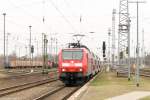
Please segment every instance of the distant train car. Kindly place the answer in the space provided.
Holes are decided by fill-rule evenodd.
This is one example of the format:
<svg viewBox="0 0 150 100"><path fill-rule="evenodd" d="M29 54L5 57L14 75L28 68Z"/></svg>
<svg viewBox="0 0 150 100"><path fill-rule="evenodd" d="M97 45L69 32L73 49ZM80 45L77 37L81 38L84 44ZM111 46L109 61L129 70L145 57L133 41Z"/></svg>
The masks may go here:
<svg viewBox="0 0 150 100"><path fill-rule="evenodd" d="M78 46L80 47L68 48L64 49L60 50L60 51L58 55L58 66L59 76L60 80L66 84L74 84L78 83L77 84L85 82L85 81L90 79L93 76L100 71L100 59L92 53L90 51L87 47L83 46Z"/></svg>
<svg viewBox="0 0 150 100"><path fill-rule="evenodd" d="M31 61L31 64L29 60L28 61L22 60L13 60L15 61L10 61L9 64L9 68L31 68L38 67L42 67L43 65L42 61Z"/></svg>

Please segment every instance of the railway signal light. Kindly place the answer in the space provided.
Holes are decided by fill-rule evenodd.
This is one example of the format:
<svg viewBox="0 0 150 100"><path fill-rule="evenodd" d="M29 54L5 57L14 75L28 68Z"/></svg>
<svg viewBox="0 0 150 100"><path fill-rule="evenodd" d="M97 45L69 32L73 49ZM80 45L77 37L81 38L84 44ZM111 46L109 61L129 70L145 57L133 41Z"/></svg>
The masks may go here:
<svg viewBox="0 0 150 100"><path fill-rule="evenodd" d="M34 53L34 46L32 44L31 49L31 53Z"/></svg>
<svg viewBox="0 0 150 100"><path fill-rule="evenodd" d="M104 57L107 55L103 54L103 58Z"/></svg>
<svg viewBox="0 0 150 100"><path fill-rule="evenodd" d="M128 47L126 47L126 54L128 54Z"/></svg>
<svg viewBox="0 0 150 100"><path fill-rule="evenodd" d="M103 42L102 48L103 50L103 57L107 56L106 55L105 53L106 49L106 45L104 40Z"/></svg>
<svg viewBox="0 0 150 100"><path fill-rule="evenodd" d="M123 52L120 52L120 59L123 59Z"/></svg>

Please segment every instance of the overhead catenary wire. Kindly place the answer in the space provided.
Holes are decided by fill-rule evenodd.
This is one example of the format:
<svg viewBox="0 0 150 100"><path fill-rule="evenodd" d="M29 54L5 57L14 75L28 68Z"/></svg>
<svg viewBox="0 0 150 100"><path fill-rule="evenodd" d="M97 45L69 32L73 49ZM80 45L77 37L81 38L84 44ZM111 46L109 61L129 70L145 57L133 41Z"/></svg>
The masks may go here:
<svg viewBox="0 0 150 100"><path fill-rule="evenodd" d="M21 6L19 6L13 3L12 0L9 0L12 6L13 5L15 8L19 9L17 8L22 9L23 12L22 13L24 12L25 13L31 16L31 17L37 24L37 20L38 22L42 22L41 19L41 18L33 16L31 13ZM49 26L45 26L47 27L48 30L49 28ZM42 1L41 3L43 3Z"/></svg>
<svg viewBox="0 0 150 100"><path fill-rule="evenodd" d="M37 22L38 20L38 23L41 19L32 15L31 13L21 6L19 6L12 2L12 0L9 0L11 5L13 5L15 8L19 9L17 8L22 9L22 11L29 15ZM61 15L62 17L68 24L73 30L74 32L78 32L77 31L70 21L69 21L59 9L53 1L51 1L51 3L54 7ZM45 14L43 14L43 16L42 20L46 21L45 20ZM47 29L49 29L49 26L46 25ZM43 1L47 2L45 0ZM43 3L43 2L42 1L42 3ZM45 4L44 5L45 7ZM44 9L44 8L43 7L43 9ZM8 8L8 10L9 10L9 9Z"/></svg>
<svg viewBox="0 0 150 100"><path fill-rule="evenodd" d="M8 0L12 2L10 2L11 4L11 5L18 9L22 10L21 11L20 13L25 13L32 16L28 16L34 19L34 22L35 20L37 24L37 20L39 23L39 19L41 22L42 18L40 19L39 17L33 16L34 15L30 13L32 12L27 10L29 9L24 8L21 6L20 6L19 2L18 4L14 4L16 3L11 0ZM12 20L14 19L8 19L7 17L7 22L8 21L7 23L11 23L12 24L19 28L21 30L20 28L24 29L23 28L27 29L27 26L29 25L24 25L20 23L17 23L19 22ZM69 20L68 19L61 11L61 10L57 7L57 4L56 6L58 10L60 10L59 14L60 12L62 17L66 22L67 22L70 27L71 25L71 27L76 33L76 30L74 26L72 25L73 23ZM21 33L25 33L29 34L26 32L17 32L21 34ZM15 33L14 30L13 33ZM45 16L44 13L43 15ZM10 17L8 16L10 18L11 18L11 16ZM13 17L14 17L16 16L12 16ZM20 38L20 35L19 36ZM23 44L23 41L22 42Z"/></svg>
<svg viewBox="0 0 150 100"><path fill-rule="evenodd" d="M29 15L31 15L31 16L36 22L36 24L38 20L38 23L40 19L34 16L32 16L30 12L26 11L24 8L19 6L15 4L10 0L9 0L11 5L12 5L16 8L19 9L17 8L22 9L22 11L28 14ZM8 20L7 18L7 22L9 23L13 23L12 24L19 27L23 29L24 28L26 28L27 25L22 25L18 23L14 22L16 21L10 20L9 19L12 17L14 16L11 16L10 18L10 15ZM46 28L49 29L49 27ZM9 9L8 8L8 10L9 10ZM24 26L25 27L23 27L23 26Z"/></svg>
<svg viewBox="0 0 150 100"><path fill-rule="evenodd" d="M72 8L72 7L68 1L67 0L63 0L66 6L66 8L67 6L69 10L72 15L75 16L73 15L77 13L78 15L79 12L73 9Z"/></svg>
<svg viewBox="0 0 150 100"><path fill-rule="evenodd" d="M76 11L72 9L73 10L69 9L72 7L69 2L69 0L63 0L66 6L68 6L69 10L71 11L72 15L76 13L78 14L77 18L78 17L79 26L78 29L79 27L79 32L83 33L82 32L83 30L85 34L84 28L86 27L83 27L85 22L87 22L86 17L84 15L84 4L85 4L87 3L83 1L85 0L80 0L79 5L79 7L80 11L78 11L76 12ZM72 12L73 12L73 13L72 14Z"/></svg>
<svg viewBox="0 0 150 100"><path fill-rule="evenodd" d="M62 17L68 24L73 30L76 34L77 31L73 25L71 23L65 16L59 9L56 5L52 0L49 0L53 7L60 13Z"/></svg>

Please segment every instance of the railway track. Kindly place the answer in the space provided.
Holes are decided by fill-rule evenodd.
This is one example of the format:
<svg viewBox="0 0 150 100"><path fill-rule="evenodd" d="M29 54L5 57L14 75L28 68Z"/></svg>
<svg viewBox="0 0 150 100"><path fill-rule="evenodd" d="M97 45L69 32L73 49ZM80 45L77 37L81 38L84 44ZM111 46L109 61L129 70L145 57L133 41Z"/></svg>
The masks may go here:
<svg viewBox="0 0 150 100"><path fill-rule="evenodd" d="M70 87L62 86L60 87L59 87L47 92L44 94L43 94L40 96L32 100L66 100L74 93L83 86L74 87Z"/></svg>
<svg viewBox="0 0 150 100"><path fill-rule="evenodd" d="M0 79L4 79L17 78L21 78L25 76L29 76L34 75L42 74L42 72L32 72L34 73L29 72L27 73L19 74L6 77ZM48 72L52 73L50 72L54 73L57 73L57 70L53 70Z"/></svg>
<svg viewBox="0 0 150 100"><path fill-rule="evenodd" d="M116 70L117 74L118 77L119 75L122 76L128 76L128 68L126 68L120 69L122 68ZM150 70L148 70L140 69L140 76L149 77L150 77ZM132 71L131 74L135 74L135 71Z"/></svg>
<svg viewBox="0 0 150 100"><path fill-rule="evenodd" d="M75 89L63 98L62 100L66 100L74 93L82 87L82 86L76 88Z"/></svg>
<svg viewBox="0 0 150 100"><path fill-rule="evenodd" d="M47 79L38 81L35 82L27 83L20 85L10 87L6 88L0 89L0 97L4 96L17 92L27 89L42 85L47 83L56 81L59 79Z"/></svg>
<svg viewBox="0 0 150 100"><path fill-rule="evenodd" d="M51 91L49 91L44 94L43 94L40 96L32 100L42 100L50 96L51 95L52 95L58 92L59 91L60 91L66 87L64 86L60 86L62 87L58 87Z"/></svg>
<svg viewBox="0 0 150 100"><path fill-rule="evenodd" d="M28 76L41 74L41 72L37 72L35 73L28 73L16 75L14 75L2 78L0 79L7 79L14 78L18 78L27 77Z"/></svg>
<svg viewBox="0 0 150 100"><path fill-rule="evenodd" d="M46 91L41 90L44 91L38 94L38 95L36 94L37 95L32 95L30 99L32 98L34 100L65 100L67 99L74 93L83 86L73 86L67 87L63 84L58 83L61 81L59 81L56 86L56 83L53 81L59 80L57 79L46 79L44 80L38 81L30 83L28 83L16 86L5 88L4 89L0 89L0 98L4 98L4 99L9 97L10 96L15 95L19 93L23 93L23 92L27 93L27 91L29 91L33 88L32 92L33 91L35 94L37 92L35 92L34 91L35 91L37 87L38 88L40 89L39 87L43 86L45 84L46 86L47 82L49 85L49 82L54 82L55 83L50 83L52 84L47 86L51 88L49 89L44 90ZM59 94L59 98L58 96ZM27 97L29 97L28 95Z"/></svg>
<svg viewBox="0 0 150 100"><path fill-rule="evenodd" d="M140 75L146 77L150 77L150 70L148 70L140 69Z"/></svg>
<svg viewBox="0 0 150 100"><path fill-rule="evenodd" d="M46 93L41 95L38 97L32 100L66 100L70 97L71 97L73 93L74 93L86 84L87 83L84 84L80 86L72 86L68 87L64 86L59 87L47 92ZM104 71L103 70L102 68L100 74Z"/></svg>

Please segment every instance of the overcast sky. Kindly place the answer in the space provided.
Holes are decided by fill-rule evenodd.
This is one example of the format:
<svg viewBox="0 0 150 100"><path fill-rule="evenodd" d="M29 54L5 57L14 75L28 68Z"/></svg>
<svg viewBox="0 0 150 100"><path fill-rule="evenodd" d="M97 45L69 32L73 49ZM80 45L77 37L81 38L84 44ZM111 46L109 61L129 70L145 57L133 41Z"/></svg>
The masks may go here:
<svg viewBox="0 0 150 100"><path fill-rule="evenodd" d="M0 12L1 13L0 20L0 54L4 53L3 52L3 17L2 13L6 13L6 33L10 33L9 38L9 54L16 50L18 55L19 47L22 55L26 53L25 47L29 47L29 25L33 26L32 27L32 44L34 44L36 49L37 44L35 44L35 41L38 41L38 47L41 48L41 33L45 32L48 36L49 42L51 37L57 37L59 47L60 47L67 43L72 41L72 33L81 33L87 35L80 41L85 44L94 51L98 53L97 48L101 48L102 41L107 41L108 35L108 28L111 28L112 24L112 9L115 8L119 12L119 0L0 0ZM141 34L143 27L145 32L145 43L146 51L150 50L150 46L149 45L150 41L149 37L150 15L149 11L150 9L150 4L147 0L146 4L140 4L140 12L139 10L140 16L140 30L139 28L140 34L140 43L141 45L142 36ZM136 40L136 5L130 3L129 8L131 19L131 39L132 43L131 47L134 47ZM116 18L116 36L118 31L118 15L117 13ZM82 23L80 23L80 15L82 15ZM45 19L45 23L43 23L43 15ZM89 32L95 32L91 34ZM39 48L39 54L41 51ZM50 47L48 50L50 51ZM37 51L34 52L37 53Z"/></svg>

